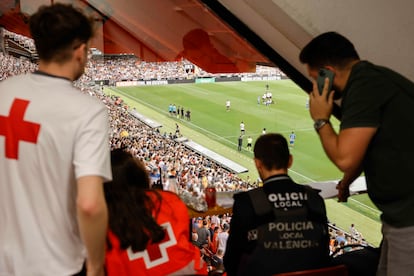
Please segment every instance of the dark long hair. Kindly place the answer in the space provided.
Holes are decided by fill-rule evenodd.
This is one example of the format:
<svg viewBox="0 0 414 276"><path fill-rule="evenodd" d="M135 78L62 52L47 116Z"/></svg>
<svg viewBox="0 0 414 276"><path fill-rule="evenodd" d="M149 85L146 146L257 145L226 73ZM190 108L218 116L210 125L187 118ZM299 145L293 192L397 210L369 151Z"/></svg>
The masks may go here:
<svg viewBox="0 0 414 276"><path fill-rule="evenodd" d="M109 228L119 239L121 249L127 249L130 245L133 251L143 251L147 246L148 242L158 242L162 240L165 234L164 230L156 221L156 215L159 212L161 204L161 197L157 191L153 190L149 190L149 177L146 169L142 162L135 158L129 153L120 149L116 149L111 152L111 157L113 180L104 184L104 190L109 212ZM146 193L151 192L156 194L155 201ZM109 249L112 248L112 244L108 244Z"/></svg>

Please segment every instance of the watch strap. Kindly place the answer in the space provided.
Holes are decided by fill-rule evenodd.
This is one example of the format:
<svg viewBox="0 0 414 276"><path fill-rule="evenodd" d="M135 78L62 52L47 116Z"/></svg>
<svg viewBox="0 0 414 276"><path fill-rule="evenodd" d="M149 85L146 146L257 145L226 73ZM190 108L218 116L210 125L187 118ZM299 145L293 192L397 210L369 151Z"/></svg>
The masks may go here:
<svg viewBox="0 0 414 276"><path fill-rule="evenodd" d="M314 121L314 127L317 132L319 132L320 129L327 124L331 124L329 120L330 119L318 119Z"/></svg>

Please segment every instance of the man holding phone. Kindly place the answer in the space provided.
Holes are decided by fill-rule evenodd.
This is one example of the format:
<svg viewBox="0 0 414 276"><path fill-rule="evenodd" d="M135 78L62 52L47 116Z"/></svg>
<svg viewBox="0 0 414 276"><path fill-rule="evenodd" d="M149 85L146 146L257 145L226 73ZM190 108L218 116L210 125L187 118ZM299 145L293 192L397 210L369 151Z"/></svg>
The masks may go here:
<svg viewBox="0 0 414 276"><path fill-rule="evenodd" d="M307 44L300 53L300 61L306 65L310 77L317 80L321 68L331 71L331 78L325 76L322 90L318 88L317 82L314 82L313 90L310 94L310 114L315 123L315 127L327 156L345 174L337 187L339 201L346 201L349 195L349 185L364 171L370 198L382 212L381 218L383 238L380 262L377 275L406 275L414 270L414 217L411 212L414 208L414 174L412 158L414 153L414 83L392 70L361 60L352 43L346 38L336 32L329 32L320 35ZM334 96L331 92L330 85L334 91L340 94L342 98L341 108L342 114L339 134L332 127L329 120L332 113ZM396 137L395 133L401 133Z"/></svg>

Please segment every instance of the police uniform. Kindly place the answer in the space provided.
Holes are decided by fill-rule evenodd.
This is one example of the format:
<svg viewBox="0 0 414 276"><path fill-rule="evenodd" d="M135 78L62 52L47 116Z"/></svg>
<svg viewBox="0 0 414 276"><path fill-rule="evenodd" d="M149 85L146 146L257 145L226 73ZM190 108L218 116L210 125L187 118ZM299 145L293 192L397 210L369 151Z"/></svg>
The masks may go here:
<svg viewBox="0 0 414 276"><path fill-rule="evenodd" d="M277 273L315 268L326 266L329 262L329 237L327 233L327 218L324 200L317 191L303 185L295 184L287 174L273 176L265 180L263 188L264 194L273 210L265 215L258 216L249 194L253 191L243 192L234 195L233 215L230 228L232 230L228 239L226 253L224 257L224 264L228 275L271 275ZM290 214L293 210L306 210L309 220L303 219L284 223L275 215L274 211ZM266 249L257 252L258 242L256 232L262 225L268 226L270 236L279 238L277 242L269 240L264 242ZM313 238L309 239L309 233Z"/></svg>

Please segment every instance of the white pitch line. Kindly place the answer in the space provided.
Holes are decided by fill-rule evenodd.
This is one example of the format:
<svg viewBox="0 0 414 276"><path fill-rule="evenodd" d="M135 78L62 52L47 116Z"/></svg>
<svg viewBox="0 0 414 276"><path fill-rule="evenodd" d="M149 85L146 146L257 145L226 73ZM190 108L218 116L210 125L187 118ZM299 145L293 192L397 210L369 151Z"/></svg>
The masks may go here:
<svg viewBox="0 0 414 276"><path fill-rule="evenodd" d="M373 212L378 214L382 214L381 213L380 211L369 206L365 204L350 197L349 200L352 201L353 201L358 204L363 206L363 207L368 209Z"/></svg>
<svg viewBox="0 0 414 276"><path fill-rule="evenodd" d="M289 169L289 171L301 177L306 179L311 182L317 182L317 181L301 174L291 169Z"/></svg>

